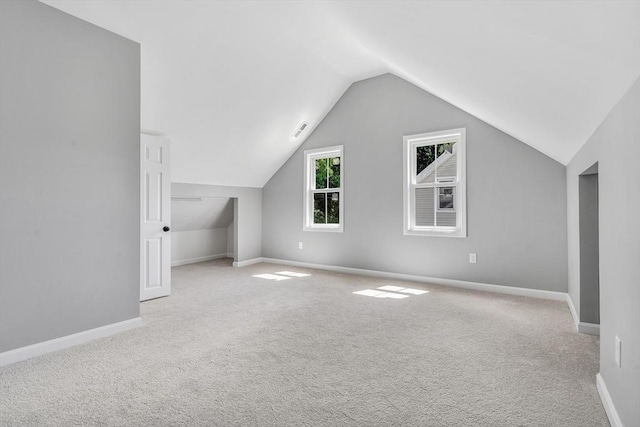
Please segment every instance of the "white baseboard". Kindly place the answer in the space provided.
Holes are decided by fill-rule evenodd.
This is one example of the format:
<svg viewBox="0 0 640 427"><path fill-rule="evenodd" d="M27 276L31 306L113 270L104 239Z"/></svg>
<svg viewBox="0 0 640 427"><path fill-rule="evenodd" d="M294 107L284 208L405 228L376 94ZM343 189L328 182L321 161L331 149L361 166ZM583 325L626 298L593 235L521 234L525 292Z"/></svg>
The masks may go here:
<svg viewBox="0 0 640 427"><path fill-rule="evenodd" d="M576 329L579 333L582 333L599 336L600 334L600 325L584 322L580 322L578 313L572 299L569 294L566 294L566 300L575 325Z"/></svg>
<svg viewBox="0 0 640 427"><path fill-rule="evenodd" d="M612 427L623 427L622 422L616 410L609 393L605 383L600 373L598 373L596 377L596 381L597 389L599 394L606 413L608 417L610 423Z"/></svg>
<svg viewBox="0 0 640 427"><path fill-rule="evenodd" d="M228 258L234 258L234 254L232 253L227 253L226 256Z"/></svg>
<svg viewBox="0 0 640 427"><path fill-rule="evenodd" d="M103 326L39 343L0 353L0 366L4 366L56 351L68 348L112 335L132 329L136 328L142 325L142 319L138 317L132 319Z"/></svg>
<svg viewBox="0 0 640 427"><path fill-rule="evenodd" d="M202 262L217 259L229 257L227 253L221 253L223 254L218 254L200 257L180 260L176 260L171 262L172 267L190 264Z"/></svg>
<svg viewBox="0 0 640 427"><path fill-rule="evenodd" d="M574 323L576 327L576 330L578 330L578 326L580 322L579 320L579 316L576 309L575 305L574 305L570 295L567 292L566 297L566 301L573 319Z"/></svg>
<svg viewBox="0 0 640 427"><path fill-rule="evenodd" d="M242 267L262 262L265 262L263 258L260 257L256 258L243 261L237 262L233 261L233 267Z"/></svg>
<svg viewBox="0 0 640 427"><path fill-rule="evenodd" d="M595 324L584 322L579 322L577 326L578 332L591 335L599 336L600 334L600 326L599 324Z"/></svg>
<svg viewBox="0 0 640 427"><path fill-rule="evenodd" d="M262 258L261 262L303 267L352 274L403 280L455 287L473 290L492 292L512 295L523 296L562 301L566 301L566 293L560 292L506 286L466 281L405 274L337 266L301 262L267 258Z"/></svg>

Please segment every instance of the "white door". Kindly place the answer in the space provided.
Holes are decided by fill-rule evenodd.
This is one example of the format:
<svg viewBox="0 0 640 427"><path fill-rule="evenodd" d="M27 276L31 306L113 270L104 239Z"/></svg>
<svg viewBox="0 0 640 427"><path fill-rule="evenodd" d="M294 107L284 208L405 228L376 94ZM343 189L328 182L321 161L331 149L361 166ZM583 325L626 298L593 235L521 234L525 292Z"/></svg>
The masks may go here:
<svg viewBox="0 0 640 427"><path fill-rule="evenodd" d="M171 274L170 193L170 151L169 140L163 137L141 134L141 277L140 300L144 301L150 299L169 295L171 287Z"/></svg>

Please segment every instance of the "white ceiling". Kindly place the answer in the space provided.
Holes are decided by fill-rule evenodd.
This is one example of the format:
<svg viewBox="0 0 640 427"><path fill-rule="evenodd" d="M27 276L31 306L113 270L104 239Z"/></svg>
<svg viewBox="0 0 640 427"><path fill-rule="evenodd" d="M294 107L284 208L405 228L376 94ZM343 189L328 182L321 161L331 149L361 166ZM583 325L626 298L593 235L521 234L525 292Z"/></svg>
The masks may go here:
<svg viewBox="0 0 640 427"><path fill-rule="evenodd" d="M352 82L389 71L448 101L566 165L640 74L640 1L305 1L41 0L50 5L141 43L142 49L142 128L163 132L172 140L172 181L226 185L262 187L321 120ZM312 124L299 140L292 141L290 136L302 120Z"/></svg>

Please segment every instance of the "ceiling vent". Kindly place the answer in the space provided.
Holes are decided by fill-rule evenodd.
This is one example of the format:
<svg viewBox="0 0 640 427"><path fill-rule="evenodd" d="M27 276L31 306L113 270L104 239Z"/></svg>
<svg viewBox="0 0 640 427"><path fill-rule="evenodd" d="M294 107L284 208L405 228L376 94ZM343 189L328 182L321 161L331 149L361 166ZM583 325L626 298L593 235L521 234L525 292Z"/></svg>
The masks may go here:
<svg viewBox="0 0 640 427"><path fill-rule="evenodd" d="M308 126L308 123L306 122L302 122L301 124L291 136L292 139L296 139L297 138L301 135Z"/></svg>

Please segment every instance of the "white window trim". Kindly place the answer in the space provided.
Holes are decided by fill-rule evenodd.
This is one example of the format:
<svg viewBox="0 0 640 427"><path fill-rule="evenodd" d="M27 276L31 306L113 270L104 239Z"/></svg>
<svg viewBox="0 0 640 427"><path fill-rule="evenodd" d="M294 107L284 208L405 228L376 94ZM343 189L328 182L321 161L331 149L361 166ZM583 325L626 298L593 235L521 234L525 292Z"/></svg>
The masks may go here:
<svg viewBox="0 0 640 427"><path fill-rule="evenodd" d="M304 203L303 216L303 231L309 231L332 232L344 232L344 162L343 145L327 147L316 149L304 150L304 176L303 199ZM312 195L315 190L313 187L315 167L312 166L317 158L334 157L340 156L340 189L330 189L340 194L339 207L339 224L313 224L313 199Z"/></svg>
<svg viewBox="0 0 640 427"><path fill-rule="evenodd" d="M467 237L466 199L466 128L459 128L450 130L403 136L403 218L404 235L451 237L458 237L463 238ZM420 226L415 226L415 204L412 200L413 196L412 187L415 183L414 164L411 160L415 147L426 144L450 142L454 139L458 145L457 162L457 183L446 182L434 183L432 187L454 187L454 195L455 204L453 210L456 214L456 227ZM436 192L436 209L440 206Z"/></svg>

